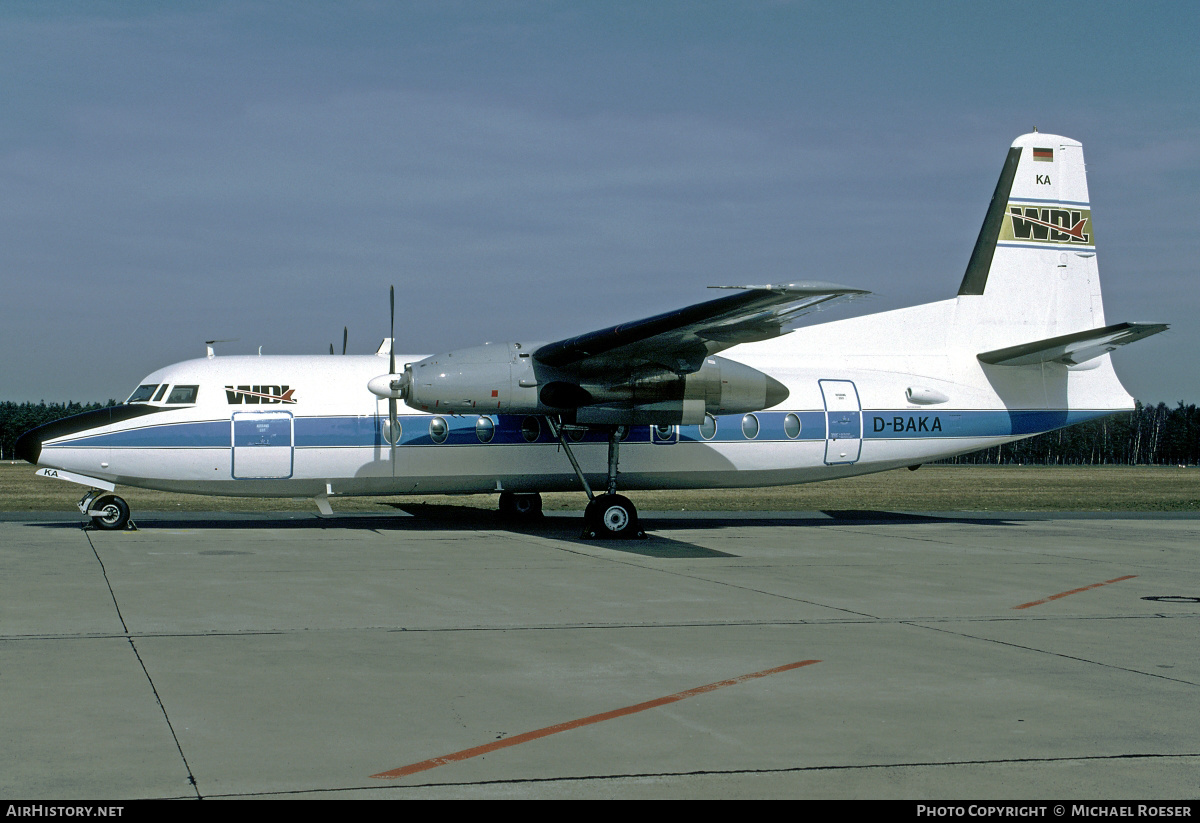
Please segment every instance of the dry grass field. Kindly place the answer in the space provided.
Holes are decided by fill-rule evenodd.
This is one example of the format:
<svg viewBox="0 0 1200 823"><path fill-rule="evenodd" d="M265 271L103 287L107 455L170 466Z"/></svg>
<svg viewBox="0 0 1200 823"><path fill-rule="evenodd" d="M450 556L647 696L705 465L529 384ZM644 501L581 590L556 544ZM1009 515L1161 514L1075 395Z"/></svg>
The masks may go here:
<svg viewBox="0 0 1200 823"><path fill-rule="evenodd" d="M717 510L722 511L819 511L842 510L893 511L1200 511L1200 469L1173 467L1124 467L952 466L938 465L814 484L762 489L671 492L634 492L630 494L641 511ZM72 511L84 491L83 486L37 477L30 464L0 464L0 511ZM118 488L135 513L142 511L316 511L310 500L207 497ZM442 496L418 495L401 497L332 498L334 512L385 512L413 505L495 508L495 495ZM555 511L582 511L584 496L581 492L543 494L545 509Z"/></svg>

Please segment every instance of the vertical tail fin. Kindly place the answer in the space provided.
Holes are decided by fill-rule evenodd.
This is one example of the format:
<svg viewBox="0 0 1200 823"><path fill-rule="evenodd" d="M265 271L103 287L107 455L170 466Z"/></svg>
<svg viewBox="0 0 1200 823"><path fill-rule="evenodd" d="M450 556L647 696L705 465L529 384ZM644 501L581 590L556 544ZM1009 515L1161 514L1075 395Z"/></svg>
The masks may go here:
<svg viewBox="0 0 1200 823"><path fill-rule="evenodd" d="M1035 132L1021 136L1012 144L958 293L960 298L982 297L980 318L984 323L1006 327L1008 338L1016 332L1027 339L1045 338L1104 326L1104 321L1087 182L1081 143L1068 138Z"/></svg>

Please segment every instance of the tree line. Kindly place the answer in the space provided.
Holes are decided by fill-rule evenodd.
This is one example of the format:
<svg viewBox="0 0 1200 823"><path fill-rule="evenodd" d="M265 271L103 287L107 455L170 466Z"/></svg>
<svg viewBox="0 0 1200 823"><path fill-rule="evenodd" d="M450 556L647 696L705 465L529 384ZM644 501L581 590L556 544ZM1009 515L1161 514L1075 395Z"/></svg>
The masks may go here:
<svg viewBox="0 0 1200 823"><path fill-rule="evenodd" d="M1137 402L1133 411L1082 423L1008 444L958 456L940 462L974 464L1097 465L1108 464L1165 465L1195 465L1200 463L1200 412L1196 405L1179 402L1177 407L1145 405ZM117 404L111 399L104 403L28 403L0 402L0 460L14 459L14 442L26 430L68 416Z"/></svg>
<svg viewBox="0 0 1200 823"><path fill-rule="evenodd" d="M944 463L989 464L1086 465L1120 464L1131 465L1195 465L1200 463L1200 412L1196 405L1180 402L1174 409L1161 402L1155 406L1136 402L1134 410L1074 425L1011 443L939 461Z"/></svg>

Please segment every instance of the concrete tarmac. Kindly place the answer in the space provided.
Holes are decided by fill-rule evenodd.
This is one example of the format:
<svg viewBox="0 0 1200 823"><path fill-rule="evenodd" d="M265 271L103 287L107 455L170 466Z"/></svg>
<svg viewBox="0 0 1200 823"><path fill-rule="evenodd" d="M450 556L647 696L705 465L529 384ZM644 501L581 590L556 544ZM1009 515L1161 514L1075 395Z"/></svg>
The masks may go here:
<svg viewBox="0 0 1200 823"><path fill-rule="evenodd" d="M391 516L136 514L137 532L84 531L78 515L3 515L0 531L0 796L43 799L228 798L656 798L1173 799L1200 796L1200 520L1195 517L849 513L643 514L648 540L582 542L578 515L516 526L479 510L425 506Z"/></svg>

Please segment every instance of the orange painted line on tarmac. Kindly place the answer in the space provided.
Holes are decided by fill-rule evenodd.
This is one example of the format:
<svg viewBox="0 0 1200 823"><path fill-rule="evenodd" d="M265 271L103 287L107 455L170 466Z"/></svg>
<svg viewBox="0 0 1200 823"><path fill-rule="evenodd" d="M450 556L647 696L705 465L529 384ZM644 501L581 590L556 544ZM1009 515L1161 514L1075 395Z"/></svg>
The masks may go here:
<svg viewBox="0 0 1200 823"><path fill-rule="evenodd" d="M1071 595L1106 585L1125 580L1135 578L1137 575L1127 575L1109 580L1093 584L1068 591L1052 595L1046 598L1019 605L1013 607L1014 610L1019 609L1023 609L1035 606Z"/></svg>
<svg viewBox="0 0 1200 823"><path fill-rule="evenodd" d="M370 776L381 779L394 779L435 768L445 764L464 760L505 748L596 723L633 714L679 701L683 699L754 679L791 670L821 662L817 660L804 660L710 684L641 703L550 726L439 757L419 762Z"/></svg>

